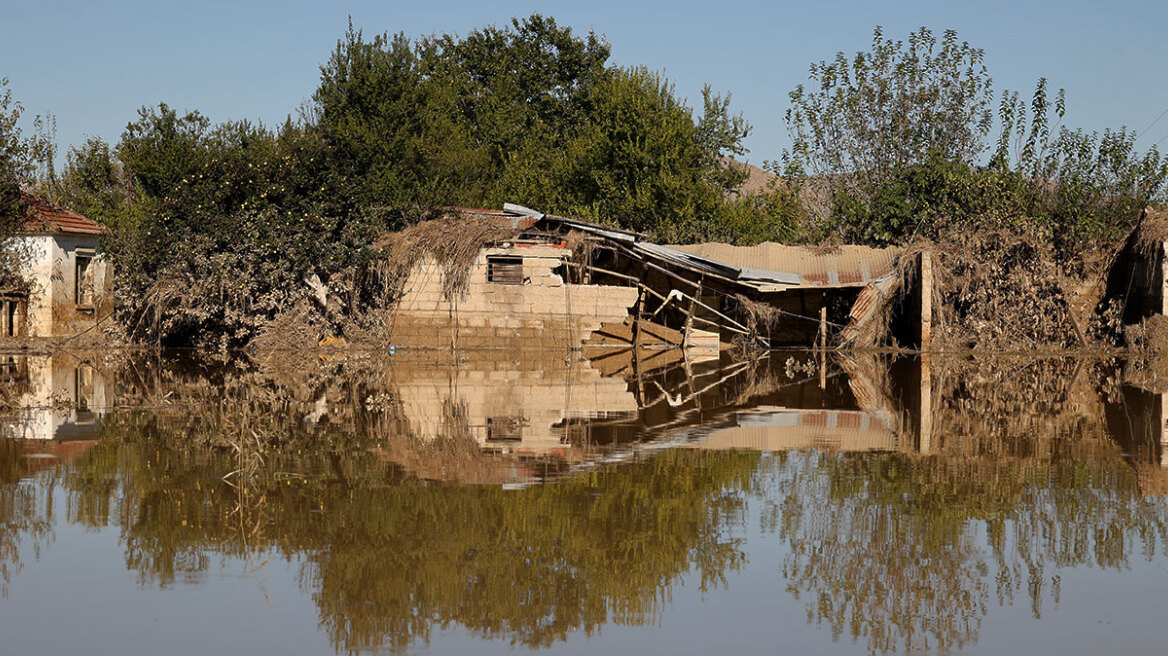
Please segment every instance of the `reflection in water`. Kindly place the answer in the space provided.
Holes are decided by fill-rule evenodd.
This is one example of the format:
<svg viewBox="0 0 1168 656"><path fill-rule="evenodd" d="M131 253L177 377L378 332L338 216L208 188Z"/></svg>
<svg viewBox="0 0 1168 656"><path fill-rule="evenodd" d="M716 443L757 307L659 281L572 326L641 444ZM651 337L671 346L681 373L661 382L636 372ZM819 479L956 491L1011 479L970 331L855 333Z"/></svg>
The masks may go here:
<svg viewBox="0 0 1168 656"><path fill-rule="evenodd" d="M948 651L974 641L990 601L1012 605L1021 592L1035 620L1042 616L1044 603L1059 603L1060 570L1084 565L1125 570L1131 559L1165 554L1168 508L1163 498L1142 498L1131 470L1122 462L963 462L935 457L921 459L889 454L806 454L790 457L769 485L769 524L790 548L782 572L792 593L805 597L810 618L831 628L833 635L867 641L872 652Z"/></svg>
<svg viewBox="0 0 1168 656"><path fill-rule="evenodd" d="M397 650L429 637L432 627L454 621L476 632L534 646L546 645L580 629L590 632L608 621L639 625L657 619L669 587L683 574L695 569L703 585L717 583L745 557L738 542L723 535L728 522L739 520L758 454L744 453L709 460L694 452L676 451L630 466L572 478L553 486L534 486L519 490L474 486L436 486L395 480L374 458L355 458L335 466L328 457L269 457L271 471L229 484L220 477L237 463L232 455L176 450L158 440L107 441L91 450L88 459L64 477L71 507L79 509L75 522L108 522L109 479L121 480L116 495L127 565L144 584L201 581L212 554L240 557L269 552L302 561L301 584L319 606L321 623L340 650L358 651L387 645Z"/></svg>
<svg viewBox="0 0 1168 656"><path fill-rule="evenodd" d="M530 646L545 647L612 623L636 626L659 623L681 581L717 586L761 552L780 550L782 585L803 602L812 625L880 652L949 651L976 642L990 608L1021 603L1035 619L1060 603L1062 573L1079 566L1124 569L1135 559L1163 559L1168 538L1163 396L1114 381L1113 367L1071 359L924 362L870 355L823 362L805 354L785 354L753 362L687 361L674 351L620 361L500 361L477 354L384 360L351 356L338 360L221 364L129 357L103 362L66 358L14 358L6 371L4 434L25 439L0 439L0 586L12 581L24 559L45 552L59 523L118 530L126 566L145 587L201 583L221 558L240 559L254 572L273 556L300 564L300 586L315 604L320 624L338 651L407 650L448 625ZM751 540L739 530L757 515L768 538ZM66 499L64 518L53 512L55 494Z"/></svg>
<svg viewBox="0 0 1168 656"><path fill-rule="evenodd" d="M806 597L810 619L830 627L833 635L866 641L873 652L949 651L975 641L991 601L1010 606L1023 593L1033 618L1042 617L1044 604L1060 601L1060 570L1083 566L1126 570L1130 558L1164 556L1168 545L1168 504L1162 496L1165 471L1160 467L1164 425L1161 398L1125 386L1102 390L1081 362L1070 358L992 363L959 360L897 379L911 383L895 395L931 412L908 419L918 427L918 452L880 453L835 452L791 455L767 481L767 521L789 548L782 572L792 593Z"/></svg>

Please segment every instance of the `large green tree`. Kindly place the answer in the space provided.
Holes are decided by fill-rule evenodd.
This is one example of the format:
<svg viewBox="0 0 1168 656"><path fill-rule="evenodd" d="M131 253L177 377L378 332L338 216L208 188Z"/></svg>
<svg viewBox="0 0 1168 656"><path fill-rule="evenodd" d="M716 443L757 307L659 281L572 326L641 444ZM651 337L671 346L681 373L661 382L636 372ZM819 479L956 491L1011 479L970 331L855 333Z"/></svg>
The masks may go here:
<svg viewBox="0 0 1168 656"><path fill-rule="evenodd" d="M314 96L315 120L346 195L367 203L425 207L440 204L496 205L511 200L551 211L581 215L646 230L675 231L677 225L717 213L726 191L742 181L740 173L724 166L718 157L745 153L741 142L750 129L741 116L731 115L728 100L705 90L702 116L695 117L664 77L640 68L621 68L608 63L609 45L593 34L581 36L538 13L504 27L485 27L462 37L448 35L410 40L403 35L367 38L351 28L322 70L322 82Z"/></svg>
<svg viewBox="0 0 1168 656"><path fill-rule="evenodd" d="M97 140L71 151L55 197L104 221L111 228L108 251L121 273L121 317L138 336L184 344L200 335L227 346L245 344L275 316L306 297L305 278L330 276L367 258L370 231L398 229L444 205L496 207L509 200L548 211L637 228L670 239L692 239L726 231L769 212L767 204L737 202L730 193L745 177L724 158L741 154L749 125L730 111L729 99L705 90L699 113L687 106L663 76L640 68L621 68L609 63L609 45L592 33L581 35L538 14L498 27L485 27L466 34L410 38L385 34L369 38L351 26L321 69L320 84L298 116L275 129L243 120L217 124L199 111L181 111L164 103L142 108L113 148Z"/></svg>

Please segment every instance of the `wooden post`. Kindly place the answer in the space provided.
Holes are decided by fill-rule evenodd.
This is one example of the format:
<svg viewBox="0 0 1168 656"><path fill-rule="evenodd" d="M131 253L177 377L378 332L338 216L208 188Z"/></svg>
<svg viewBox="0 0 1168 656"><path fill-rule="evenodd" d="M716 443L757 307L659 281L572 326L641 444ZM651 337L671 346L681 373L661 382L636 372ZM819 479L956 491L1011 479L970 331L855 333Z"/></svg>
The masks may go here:
<svg viewBox="0 0 1168 656"><path fill-rule="evenodd" d="M819 385L820 389L826 389L826 363L827 357L826 353L827 337L827 325L826 321L827 311L826 305L822 305L819 314L819 332L818 336L819 358Z"/></svg>
<svg viewBox="0 0 1168 656"><path fill-rule="evenodd" d="M933 279L933 271L931 253L927 250L921 252L920 269L921 318L920 335L920 351L927 352L931 350Z"/></svg>
<svg viewBox="0 0 1168 656"><path fill-rule="evenodd" d="M693 320L697 299L701 294L701 288L699 287L694 297L691 297L684 326L683 341L683 348L687 348L691 346L691 340L693 328Z"/></svg>
<svg viewBox="0 0 1168 656"><path fill-rule="evenodd" d="M819 316L819 323L818 342L819 350L824 352L826 351L827 337L827 309L825 305L820 307Z"/></svg>
<svg viewBox="0 0 1168 656"><path fill-rule="evenodd" d="M1168 269L1165 265L1168 258L1168 241L1162 242L1162 249L1160 261L1161 301L1159 310L1161 314L1168 315Z"/></svg>
<svg viewBox="0 0 1168 656"><path fill-rule="evenodd" d="M1161 426L1159 439L1160 443L1161 455L1160 463L1162 468L1168 468L1168 394L1161 394L1160 413L1160 426Z"/></svg>
<svg viewBox="0 0 1168 656"><path fill-rule="evenodd" d="M931 355L927 351L922 353L920 360L920 379L919 432L918 451L922 454L929 454L931 450L932 426L932 394Z"/></svg>

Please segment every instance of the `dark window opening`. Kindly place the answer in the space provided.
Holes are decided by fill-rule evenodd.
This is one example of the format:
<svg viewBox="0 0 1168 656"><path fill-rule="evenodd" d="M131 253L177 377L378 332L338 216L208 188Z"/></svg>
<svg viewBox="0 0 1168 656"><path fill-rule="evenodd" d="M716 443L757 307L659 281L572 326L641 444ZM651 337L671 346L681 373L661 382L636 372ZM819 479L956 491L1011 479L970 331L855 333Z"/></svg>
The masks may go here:
<svg viewBox="0 0 1168 656"><path fill-rule="evenodd" d="M0 299L0 334L7 337L17 337L25 335L26 300L19 298L11 298L7 299Z"/></svg>
<svg viewBox="0 0 1168 656"><path fill-rule="evenodd" d="M488 442L510 441L521 441L523 428L526 422L525 418L516 416L508 417L493 417L487 418L486 428Z"/></svg>
<svg viewBox="0 0 1168 656"><path fill-rule="evenodd" d="M523 261L521 257L490 256L488 260L488 282L499 284L524 284Z"/></svg>
<svg viewBox="0 0 1168 656"><path fill-rule="evenodd" d="M92 307L94 302L94 276L93 257L78 254L76 258L75 283L75 304L80 307Z"/></svg>

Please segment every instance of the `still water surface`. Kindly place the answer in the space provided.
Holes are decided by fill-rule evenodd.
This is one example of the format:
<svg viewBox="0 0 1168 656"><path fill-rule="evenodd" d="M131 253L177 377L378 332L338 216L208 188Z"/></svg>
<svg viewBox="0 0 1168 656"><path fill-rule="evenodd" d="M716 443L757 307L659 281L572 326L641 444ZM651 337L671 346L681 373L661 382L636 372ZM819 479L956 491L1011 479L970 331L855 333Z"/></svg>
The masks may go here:
<svg viewBox="0 0 1168 656"><path fill-rule="evenodd" d="M595 359L474 352L206 362L182 354L0 357L0 646L2 654L115 653L653 653L976 654L1031 653L1163 653L1168 578L1168 459L1165 455L1165 400L1154 382L1119 363L1065 359L911 359L869 355L819 361L805 353L782 353L754 362L686 360L674 351Z"/></svg>

